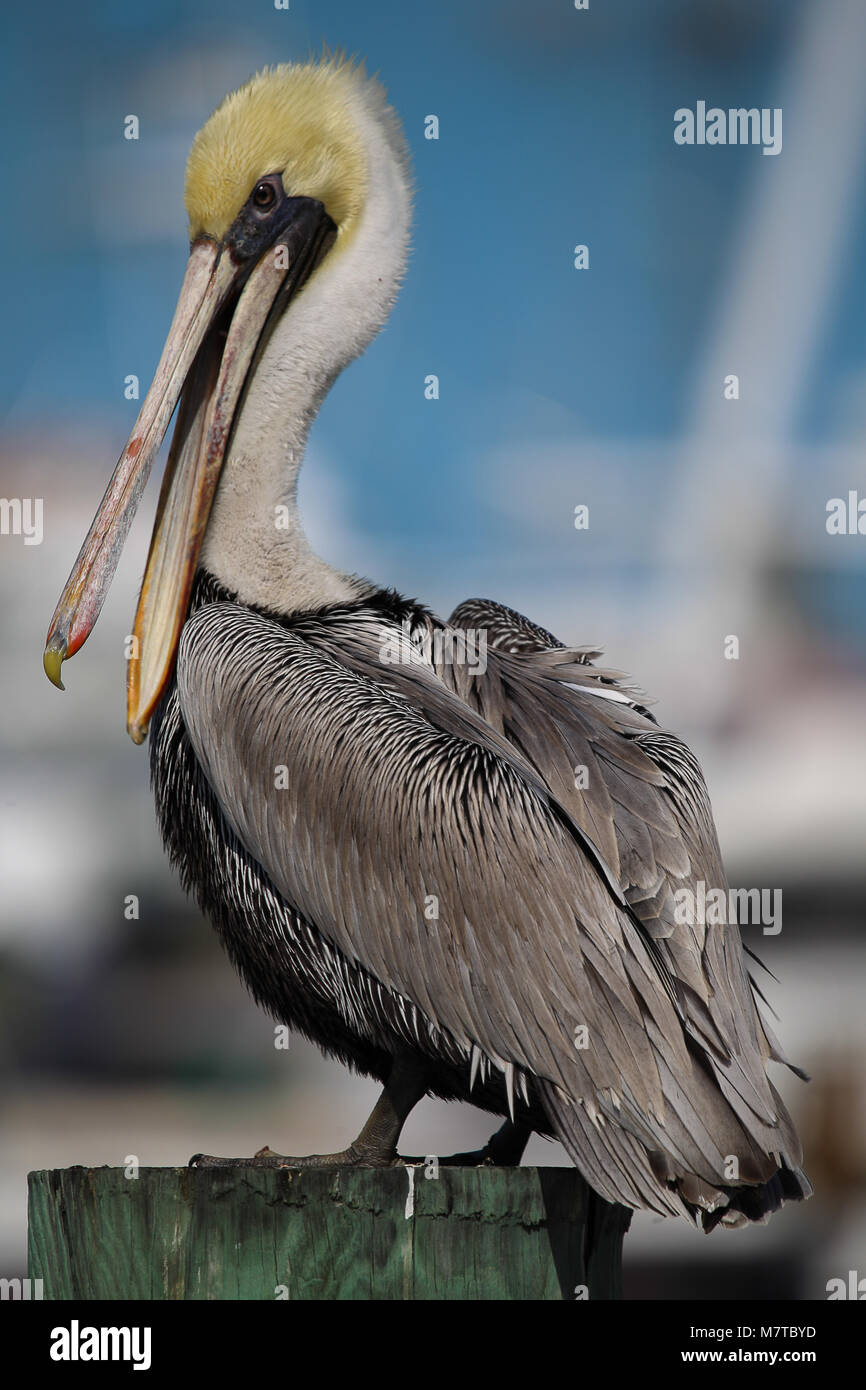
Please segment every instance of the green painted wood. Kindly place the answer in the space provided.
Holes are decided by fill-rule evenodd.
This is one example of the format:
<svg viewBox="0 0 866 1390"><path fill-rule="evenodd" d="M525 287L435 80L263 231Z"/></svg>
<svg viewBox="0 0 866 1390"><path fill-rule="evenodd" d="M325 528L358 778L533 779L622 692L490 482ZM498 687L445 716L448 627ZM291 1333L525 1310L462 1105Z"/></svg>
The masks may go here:
<svg viewBox="0 0 866 1390"><path fill-rule="evenodd" d="M44 1299L249 1300L536 1300L620 1297L621 1244L630 1213L601 1202L573 1169L417 1167L410 1169L296 1169L292 1170L144 1168L132 1179L120 1168L46 1170L29 1174L29 1277L42 1279Z"/></svg>

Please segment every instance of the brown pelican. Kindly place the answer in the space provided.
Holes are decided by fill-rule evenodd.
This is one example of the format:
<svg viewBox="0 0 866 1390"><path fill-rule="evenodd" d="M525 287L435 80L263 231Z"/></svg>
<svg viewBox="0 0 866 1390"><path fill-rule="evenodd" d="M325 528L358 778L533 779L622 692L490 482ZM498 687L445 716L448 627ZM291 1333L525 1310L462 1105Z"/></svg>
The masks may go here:
<svg viewBox="0 0 866 1390"><path fill-rule="evenodd" d="M737 927L678 920L676 892L726 883L707 793L697 759L678 738L660 727L627 681L500 603L468 600L444 623L423 606L333 568L312 552L298 518L295 489L309 427L333 380L384 325L405 270L411 198L404 138L380 87L353 64L337 59L265 70L223 102L193 142L185 185L192 248L179 302L153 383L56 610L45 649L46 672L58 686L61 662L78 650L94 625L151 463L179 400L178 416L138 607L128 671L128 732L137 743L151 730L151 770L159 821L169 853L255 997L268 1011L385 1088L362 1132L345 1152L302 1159L262 1150L251 1160L197 1158L200 1163L392 1165L404 1119L423 1094L470 1101L505 1120L478 1160L517 1163L532 1131L558 1138L593 1189L611 1203L691 1216L705 1227L754 1219L810 1192L793 1123L766 1072L769 1060L786 1060L757 1009Z"/></svg>

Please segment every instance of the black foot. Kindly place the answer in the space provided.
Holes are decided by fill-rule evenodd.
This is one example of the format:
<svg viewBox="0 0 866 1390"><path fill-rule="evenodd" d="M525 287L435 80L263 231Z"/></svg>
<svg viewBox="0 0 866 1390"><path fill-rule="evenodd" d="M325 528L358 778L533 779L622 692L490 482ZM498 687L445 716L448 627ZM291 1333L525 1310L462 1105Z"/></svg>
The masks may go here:
<svg viewBox="0 0 866 1390"><path fill-rule="evenodd" d="M356 1150L352 1147L339 1153L297 1157L278 1154L266 1145L252 1157L240 1158L226 1158L202 1154L192 1155L188 1166L196 1168L232 1168L236 1167L273 1169L363 1167L379 1168L396 1166L402 1161L393 1153Z"/></svg>
<svg viewBox="0 0 866 1390"><path fill-rule="evenodd" d="M507 1120L482 1149L436 1158L440 1166L519 1166L525 1148L532 1131L523 1126ZM426 1159L418 1157L404 1157L399 1160L408 1165L422 1164Z"/></svg>

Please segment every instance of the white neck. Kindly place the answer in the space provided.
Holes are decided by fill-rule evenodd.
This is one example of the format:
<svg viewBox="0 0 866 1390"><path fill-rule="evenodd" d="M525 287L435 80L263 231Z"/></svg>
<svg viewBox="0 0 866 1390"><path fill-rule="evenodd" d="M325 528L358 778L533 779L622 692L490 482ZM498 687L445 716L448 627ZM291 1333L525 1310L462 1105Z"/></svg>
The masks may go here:
<svg viewBox="0 0 866 1390"><path fill-rule="evenodd" d="M199 562L242 601L290 614L357 597L360 582L337 571L311 551L297 510L297 482L309 429L330 386L343 368L366 348L388 317L399 287L407 255L410 211L410 194L404 145L394 118L384 105L378 110L359 98L357 117L368 158L367 192L363 214L348 246L335 245L277 325L250 382L223 467Z"/></svg>

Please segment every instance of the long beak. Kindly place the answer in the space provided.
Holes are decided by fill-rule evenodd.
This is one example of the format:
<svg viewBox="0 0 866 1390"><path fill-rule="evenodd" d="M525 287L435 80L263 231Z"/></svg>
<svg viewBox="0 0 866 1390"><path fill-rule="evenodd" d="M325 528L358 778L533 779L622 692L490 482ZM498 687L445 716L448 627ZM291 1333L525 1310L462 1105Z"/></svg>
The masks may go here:
<svg viewBox="0 0 866 1390"><path fill-rule="evenodd" d="M267 331L331 243L335 229L319 203L298 198L302 213L252 267L205 238L193 246L173 322L150 390L62 594L50 626L43 661L47 676L61 688L61 662L78 651L95 625L152 464L179 398L181 402L136 616L127 679L127 729L135 743L143 742L151 715L171 675L203 537L236 412L254 356ZM242 285L232 313L228 307Z"/></svg>
<svg viewBox="0 0 866 1390"><path fill-rule="evenodd" d="M161 495L133 631L133 652L127 668L127 729L134 742L141 743L146 736L149 721L172 670L180 633L186 614L198 558L237 406L264 326L288 272L285 245L268 251L252 272L233 315L220 362L218 344L206 343L196 363L183 402Z"/></svg>
<svg viewBox="0 0 866 1390"><path fill-rule="evenodd" d="M193 360L230 289L236 273L230 258L214 242L202 240L193 246L171 327L151 386L57 606L49 628L43 662L48 678L61 689L60 664L79 650L95 624L114 574L137 506Z"/></svg>

